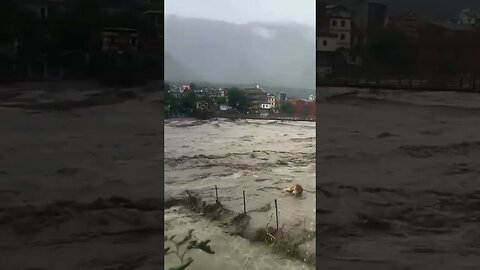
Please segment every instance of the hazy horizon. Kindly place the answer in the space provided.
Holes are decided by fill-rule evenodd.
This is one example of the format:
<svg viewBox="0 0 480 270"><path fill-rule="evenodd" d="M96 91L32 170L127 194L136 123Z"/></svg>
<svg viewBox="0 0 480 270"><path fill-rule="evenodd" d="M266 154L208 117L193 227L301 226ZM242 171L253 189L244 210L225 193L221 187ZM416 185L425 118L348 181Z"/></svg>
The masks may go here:
<svg viewBox="0 0 480 270"><path fill-rule="evenodd" d="M305 25L314 28L316 19L315 14L316 1L310 0L294 1L296 0L245 0L241 1L235 0L209 0L208 4L204 2L196 0L169 0L165 2L165 16L176 15L181 17L206 19L215 20L239 24L257 23L261 22L270 23L295 23Z"/></svg>
<svg viewBox="0 0 480 270"><path fill-rule="evenodd" d="M202 81L216 83L273 85L287 87L315 89L315 1L311 0L298 3L293 0L247 0L243 1L233 0L210 0L208 7L193 0L171 0L166 2L165 9L166 16L165 25L165 79L176 81Z"/></svg>

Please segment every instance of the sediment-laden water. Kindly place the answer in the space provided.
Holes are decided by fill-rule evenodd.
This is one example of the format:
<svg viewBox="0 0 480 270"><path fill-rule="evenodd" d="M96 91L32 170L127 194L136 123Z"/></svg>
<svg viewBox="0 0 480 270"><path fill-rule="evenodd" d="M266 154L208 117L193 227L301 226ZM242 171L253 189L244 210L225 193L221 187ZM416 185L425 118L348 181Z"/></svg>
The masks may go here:
<svg viewBox="0 0 480 270"><path fill-rule="evenodd" d="M279 269L313 269L311 258L315 251L315 123L256 120L231 120L221 119L210 121L180 120L168 120L165 124L165 200L188 197L186 190L208 203L215 202L215 186L217 186L219 201L225 208L236 213L244 213L243 190L246 196L246 211L250 218L245 230L241 236L231 236L220 222L212 220L179 206L166 209L165 220L166 235L186 233L190 228L195 230L194 235L201 240L210 239L212 248L218 253L211 255L196 251L192 253L193 263L190 269ZM274 199L277 199L279 227L290 234L296 239L302 239L297 258L287 257L273 252L269 246L260 242L251 242L247 236L257 230L268 226L276 226ZM297 184L303 185L304 193L300 198L290 196L281 189ZM169 255L164 259L167 267L177 264L177 257ZM310 261L306 263L308 256Z"/></svg>

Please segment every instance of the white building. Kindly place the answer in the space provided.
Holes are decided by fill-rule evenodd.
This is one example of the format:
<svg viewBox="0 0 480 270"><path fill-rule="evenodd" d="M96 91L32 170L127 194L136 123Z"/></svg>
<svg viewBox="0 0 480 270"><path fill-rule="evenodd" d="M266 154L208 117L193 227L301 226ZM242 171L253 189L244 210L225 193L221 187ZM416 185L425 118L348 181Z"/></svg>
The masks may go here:
<svg viewBox="0 0 480 270"><path fill-rule="evenodd" d="M222 104L221 106L220 104L220 110L223 111L228 111L232 109L230 106Z"/></svg>
<svg viewBox="0 0 480 270"><path fill-rule="evenodd" d="M267 103L271 105L271 108L275 108L277 107L276 104L276 99L275 95L268 95L267 98Z"/></svg>
<svg viewBox="0 0 480 270"><path fill-rule="evenodd" d="M265 104L261 104L261 109L272 109L273 108L271 104L267 103L263 103Z"/></svg>
<svg viewBox="0 0 480 270"><path fill-rule="evenodd" d="M461 10L458 19L458 24L467 25L475 25L480 19L480 14L477 12L472 11L470 8L466 8Z"/></svg>
<svg viewBox="0 0 480 270"><path fill-rule="evenodd" d="M226 97L227 95L227 90L225 89L220 88L219 90L221 98L222 97Z"/></svg>
<svg viewBox="0 0 480 270"><path fill-rule="evenodd" d="M350 49L352 40L352 17L350 11L346 8L342 6L338 5L329 5L326 7L326 11L328 18L329 28L329 32L337 36L337 47L341 48Z"/></svg>

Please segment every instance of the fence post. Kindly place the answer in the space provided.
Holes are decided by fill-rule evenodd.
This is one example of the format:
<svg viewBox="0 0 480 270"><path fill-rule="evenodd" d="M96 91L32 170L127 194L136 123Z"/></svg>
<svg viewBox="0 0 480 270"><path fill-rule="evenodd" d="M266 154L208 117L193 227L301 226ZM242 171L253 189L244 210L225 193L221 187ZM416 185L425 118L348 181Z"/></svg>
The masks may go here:
<svg viewBox="0 0 480 270"><path fill-rule="evenodd" d="M279 228L278 214L278 210L277 199L275 199L275 203L276 215L276 225L277 233Z"/></svg>
<svg viewBox="0 0 480 270"><path fill-rule="evenodd" d="M217 185L215 185L215 188L216 200L217 205L219 203L218 196L218 190Z"/></svg>
<svg viewBox="0 0 480 270"><path fill-rule="evenodd" d="M246 204L245 191L243 191L243 199L244 213L246 216Z"/></svg>

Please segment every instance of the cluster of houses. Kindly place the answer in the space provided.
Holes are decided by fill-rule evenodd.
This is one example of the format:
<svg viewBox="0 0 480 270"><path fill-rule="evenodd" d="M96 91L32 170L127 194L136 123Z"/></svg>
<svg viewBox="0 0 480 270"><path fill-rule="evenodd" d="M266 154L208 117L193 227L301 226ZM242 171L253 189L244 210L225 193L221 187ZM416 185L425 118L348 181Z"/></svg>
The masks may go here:
<svg viewBox="0 0 480 270"><path fill-rule="evenodd" d="M466 72L480 71L480 65L475 60L480 54L480 13L467 8L460 11L457 17L441 21L430 21L419 18L416 13L411 10L396 14L389 14L386 5L379 1L371 0L357 0L344 5L319 5L317 24L316 58L317 64L317 82L334 74L348 75L353 70L365 70L365 66L369 66L369 60L366 54L366 48L368 41L376 37L384 30L395 30L404 34L417 51L419 69L428 72L434 72L436 62L446 50L451 51L459 61L460 69Z"/></svg>
<svg viewBox="0 0 480 270"><path fill-rule="evenodd" d="M140 59L163 58L163 20L164 0L97 0L102 16L102 30L96 34L95 40L99 40L101 44L91 44L92 51L65 51L54 53L62 56L64 60L78 59L78 65L88 66L92 54L100 52L107 56L119 58L127 53L134 55ZM23 42L19 40L22 33L18 32L19 37L0 42L0 58L7 59L11 63L7 66L12 67L14 73L18 73L28 69L28 77L32 76L32 69L46 79L56 78L61 72L62 66L55 66L55 61L49 61L49 57L45 54L44 58L33 57L20 61L24 58L19 52ZM16 5L25 10L30 10L32 15L37 16L39 24L48 25L67 11L73 0L18 0ZM123 20L121 16L129 16L135 14L149 22L150 31L147 35L139 29L133 28L129 22ZM40 65L40 70L34 70ZM22 64L29 66L22 68ZM48 32L49 37L53 34Z"/></svg>
<svg viewBox="0 0 480 270"><path fill-rule="evenodd" d="M315 119L315 96L312 95L306 99L302 99L292 96L288 97L286 93L280 92L273 94L266 91L258 85L258 86L241 89L248 100L249 107L248 110L248 114L257 115L264 117L271 117L282 113L281 108L282 105L287 104L291 105L293 116L306 119ZM199 110L207 110L223 113L235 112L235 109L228 105L228 89L224 88L216 88L214 87L198 89L193 90L189 84L185 84L180 86L172 85L169 91L170 94L178 98L185 94L193 91L200 98L195 107ZM219 98L221 98L222 102L218 103ZM209 99L203 99L200 97L206 97Z"/></svg>

